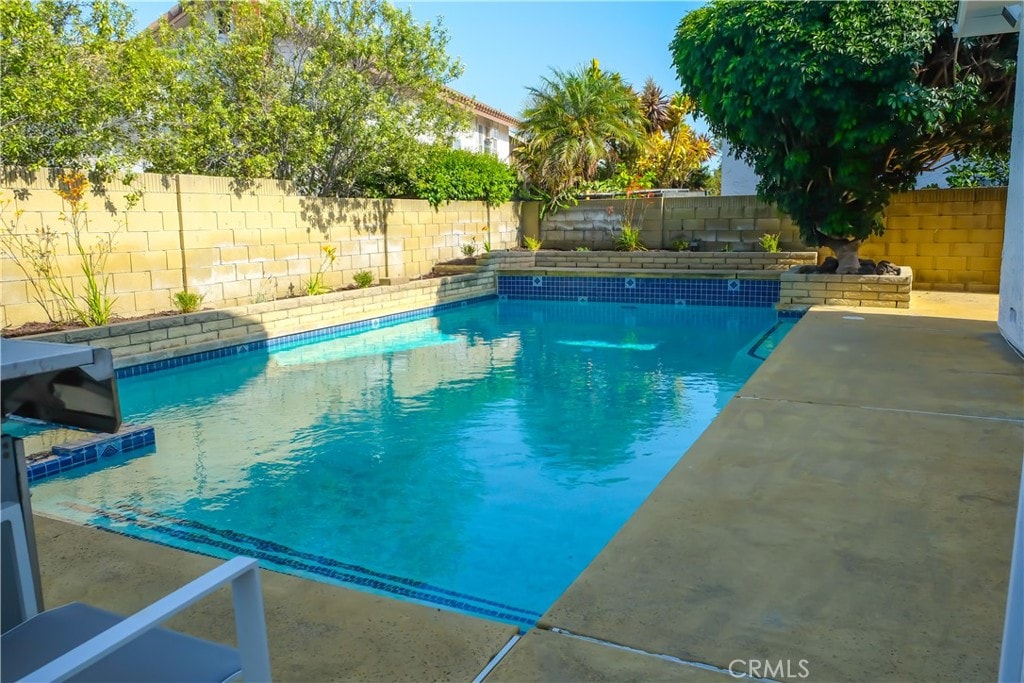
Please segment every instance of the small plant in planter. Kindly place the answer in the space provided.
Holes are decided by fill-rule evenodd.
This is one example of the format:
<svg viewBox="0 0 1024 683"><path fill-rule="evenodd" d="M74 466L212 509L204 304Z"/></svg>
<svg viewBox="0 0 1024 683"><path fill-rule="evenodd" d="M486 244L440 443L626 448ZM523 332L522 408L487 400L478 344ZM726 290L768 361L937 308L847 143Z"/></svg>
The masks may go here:
<svg viewBox="0 0 1024 683"><path fill-rule="evenodd" d="M195 312L199 310L205 297L205 295L187 291L180 291L171 296L172 304L177 311L182 314Z"/></svg>
<svg viewBox="0 0 1024 683"><path fill-rule="evenodd" d="M358 288L366 288L372 285L374 277L371 271L365 270L356 273L353 277L354 282Z"/></svg>
<svg viewBox="0 0 1024 683"><path fill-rule="evenodd" d="M688 251L690 248L690 244L687 240L677 239L672 244L673 249L680 252L684 251Z"/></svg>
<svg viewBox="0 0 1024 683"><path fill-rule="evenodd" d="M577 246L574 250L574 251L579 252L587 252L591 251L589 247L585 246Z"/></svg>
<svg viewBox="0 0 1024 683"><path fill-rule="evenodd" d="M475 256L477 251L476 238L472 237L470 242L463 245L462 250L463 255L468 258L471 258ZM489 248L486 250L489 251Z"/></svg>
<svg viewBox="0 0 1024 683"><path fill-rule="evenodd" d="M615 240L615 246L616 250L625 251L648 251L640 236L640 229L627 226L623 226L621 233Z"/></svg>
<svg viewBox="0 0 1024 683"><path fill-rule="evenodd" d="M781 252L780 239L781 233L776 234L764 233L759 240L759 244L765 252L772 253L777 253Z"/></svg>
<svg viewBox="0 0 1024 683"><path fill-rule="evenodd" d="M524 243L527 249L535 252L540 250L542 245L542 240L527 236L524 236Z"/></svg>
<svg viewBox="0 0 1024 683"><path fill-rule="evenodd" d="M325 274L333 265L337 256L337 251L335 247L330 245L325 245L320 248L323 254L321 263L317 272L304 282L303 286L306 294L310 296L326 294L332 291L325 281Z"/></svg>

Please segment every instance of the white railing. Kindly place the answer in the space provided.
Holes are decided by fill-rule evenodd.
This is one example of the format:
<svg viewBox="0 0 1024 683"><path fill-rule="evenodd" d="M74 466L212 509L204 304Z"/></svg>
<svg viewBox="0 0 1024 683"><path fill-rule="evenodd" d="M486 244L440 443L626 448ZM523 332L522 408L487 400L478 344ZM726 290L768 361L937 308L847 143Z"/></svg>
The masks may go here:
<svg viewBox="0 0 1024 683"><path fill-rule="evenodd" d="M244 557L236 557L228 561L51 661L24 677L22 681L60 681L65 680L142 635L230 582L232 591L241 673L246 683L271 681L269 654L257 560ZM2 524L11 523L20 589L27 616L34 616L37 610L31 572L27 570L26 537L20 507L9 503L2 506Z"/></svg>

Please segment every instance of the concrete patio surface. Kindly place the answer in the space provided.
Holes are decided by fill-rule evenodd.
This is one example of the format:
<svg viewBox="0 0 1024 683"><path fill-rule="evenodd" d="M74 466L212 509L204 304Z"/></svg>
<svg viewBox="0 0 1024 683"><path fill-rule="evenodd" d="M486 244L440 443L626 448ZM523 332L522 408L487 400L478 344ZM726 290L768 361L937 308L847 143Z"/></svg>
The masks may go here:
<svg viewBox="0 0 1024 683"><path fill-rule="evenodd" d="M276 681L470 681L517 631L514 627L442 610L263 570L261 578L273 676ZM216 566L220 560L36 515L35 520L44 596L48 608L76 600L124 614L135 612ZM225 588L168 622L168 626L196 636L234 645L235 629L229 589Z"/></svg>
<svg viewBox="0 0 1024 683"><path fill-rule="evenodd" d="M997 670L1024 437L1024 366L988 321L881 315L858 311L812 311L801 321L605 549L544 616L540 624L643 651L726 668L737 660L760 660L806 662L810 680L994 680Z"/></svg>
<svg viewBox="0 0 1024 683"><path fill-rule="evenodd" d="M759 662L788 662L788 671L767 678L796 680L805 666L809 680L995 680L997 668L1024 438L1024 364L998 335L987 298L957 304L956 295L943 294L900 315L861 309L811 311L793 330L590 566L487 676L486 681L723 681ZM283 681L473 680L516 631L512 627L271 572L262 573L274 678ZM37 516L41 568L49 606L77 599L122 612L134 611L215 565L217 560ZM232 643L234 629L227 592L177 618L171 625L196 635Z"/></svg>

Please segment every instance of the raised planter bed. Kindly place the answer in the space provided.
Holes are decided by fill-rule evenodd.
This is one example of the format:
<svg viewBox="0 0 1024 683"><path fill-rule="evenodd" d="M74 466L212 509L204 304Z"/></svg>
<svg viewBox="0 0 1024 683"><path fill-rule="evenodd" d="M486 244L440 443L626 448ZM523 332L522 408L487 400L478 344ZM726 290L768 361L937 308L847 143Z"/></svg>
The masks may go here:
<svg viewBox="0 0 1024 683"><path fill-rule="evenodd" d="M777 308L783 310L804 309L813 305L858 306L892 308L910 308L913 274L911 268L902 265L899 275L868 275L808 274L798 273L798 266L780 275L780 296Z"/></svg>

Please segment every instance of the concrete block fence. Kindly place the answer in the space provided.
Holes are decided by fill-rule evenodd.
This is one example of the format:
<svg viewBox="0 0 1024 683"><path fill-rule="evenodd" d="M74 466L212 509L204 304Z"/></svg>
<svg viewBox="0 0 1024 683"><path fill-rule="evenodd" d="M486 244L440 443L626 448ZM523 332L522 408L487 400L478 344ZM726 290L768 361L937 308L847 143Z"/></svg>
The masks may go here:
<svg viewBox="0 0 1024 683"><path fill-rule="evenodd" d="M114 313L129 316L170 310L172 294L186 289L204 295L206 306L233 306L277 299L304 292L303 283L321 267L325 246L335 247L338 259L325 273L326 285L336 289L353 283L353 274L365 270L380 278L415 278L429 273L435 263L459 257L467 244L482 252L485 241L497 250L519 245L523 206L516 202L490 208L482 202L456 202L434 209L423 200L387 199L382 200L313 198L297 195L289 183L266 180L243 181L206 176L141 174L130 188L114 181L86 193L87 245L113 232L114 250L106 262L116 300ZM6 168L0 188L0 199L12 200L4 212L4 221L18 232L30 234L47 227L67 232L59 216L68 209L56 193L56 171L29 172ZM3 326L45 320L42 309L32 300L30 282L9 257L1 257ZM58 261L65 274L81 272L69 239L64 235L57 245ZM143 191L141 203L126 211L126 195L135 188ZM76 276L72 280L80 292L83 278Z"/></svg>
<svg viewBox="0 0 1024 683"><path fill-rule="evenodd" d="M303 283L321 267L324 246L335 247L338 257L324 277L329 288L351 285L354 273L368 269L376 279L397 282L427 274L438 263L462 257L466 244L481 252L485 241L495 250L517 247L523 234L542 238L545 247L611 249L624 215L630 212L648 248L671 247L678 240L702 243L700 252L652 252L646 257L623 253L583 256L586 252L541 252L541 268L573 263L600 268L639 258L639 268L700 269L765 268L764 254L749 252L764 233L780 233L784 254L807 253L791 220L754 197L696 197L641 199L628 206L624 200L594 200L538 218L538 203L522 202L487 208L482 202L456 202L433 210L426 201L398 199L335 199L302 197L287 182L181 175L141 174L130 188L114 182L88 192L86 244L113 233L115 245L107 263L117 315L132 316L171 310L171 295L184 289L204 295L205 306L226 307L273 301L304 292ZM895 196L886 213L887 233L864 244L862 256L912 267L917 288L988 292L998 291L1006 187L963 190L924 190ZM66 233L60 214L68 209L56 194L56 170L33 172L5 167L0 185L4 227L29 235L48 227ZM41 308L33 301L31 283L7 255L0 254L1 323L5 327L46 319ZM58 263L80 292L83 279L68 235L62 234L56 244ZM125 195L138 188L144 192L140 204L126 210ZM783 269L796 263L777 262L772 267Z"/></svg>

